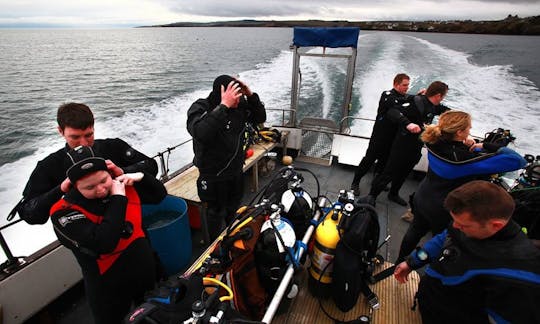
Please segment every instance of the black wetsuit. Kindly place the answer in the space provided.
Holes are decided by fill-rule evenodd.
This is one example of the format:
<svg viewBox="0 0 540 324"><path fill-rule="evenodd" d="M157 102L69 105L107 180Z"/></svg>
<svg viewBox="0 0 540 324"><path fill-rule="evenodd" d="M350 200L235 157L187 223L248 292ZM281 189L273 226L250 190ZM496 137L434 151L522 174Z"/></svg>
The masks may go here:
<svg viewBox="0 0 540 324"><path fill-rule="evenodd" d="M427 252L429 265L419 284L417 296L423 323L429 324L462 323L489 323L488 316L494 319L496 323L540 323L540 309L537 304L540 299L540 251L524 234L516 223L511 220L508 224L492 236L485 239L470 238L456 228L450 228L426 243L422 248ZM414 269L422 265L414 251L407 261Z"/></svg>
<svg viewBox="0 0 540 324"><path fill-rule="evenodd" d="M221 231L227 218L232 216L238 207L243 195L243 175L242 171L245 158L246 141L245 137L246 121L255 124L263 123L266 119L266 113L264 107L257 94L253 94L246 98L242 98L237 108L228 108L222 105L213 105L209 99L198 99L190 108L188 112L187 126L189 133L193 136L194 163L199 169L200 175L197 181L197 186L199 198L208 205L207 211L209 235L211 239L216 238Z"/></svg>
<svg viewBox="0 0 540 324"><path fill-rule="evenodd" d="M389 118L396 122L400 126L393 141L388 161L385 166L384 171L373 180L369 195L376 197L382 192L388 183L392 182L389 195L397 195L407 176L418 162L421 156L421 149L423 144L419 138L420 133L416 134L411 133L405 128L408 124L413 123L423 128L424 124L430 124L435 116L440 114L450 109L443 105L434 105L423 95L415 95L405 103L395 106L389 110L388 114Z"/></svg>
<svg viewBox="0 0 540 324"><path fill-rule="evenodd" d="M402 240L401 245L396 264L400 262L413 251L424 235L431 231L433 235L440 233L446 228L451 220L451 216L443 206L444 200L449 192L458 187L472 180L481 180L489 178L489 174L481 174L449 179L443 177L434 172L429 166L426 175L419 185L413 197L412 211L414 218ZM453 162L460 162L469 160L477 157L482 153L469 151L469 147L458 141L448 141L442 140L434 144L426 144L429 150L439 156ZM501 145L485 143L483 148L488 152L495 152ZM483 162L492 164L490 175L498 172L497 165L490 162L489 158Z"/></svg>
<svg viewBox="0 0 540 324"><path fill-rule="evenodd" d="M376 119L373 128L368 147L364 156L356 169L352 185L358 185L362 177L366 174L373 164L377 161L375 173L379 173L383 171L385 165L389 155L392 143L399 126L387 116L388 111L394 106L402 103L408 98L413 96L407 94L403 95L394 89L382 92L379 102Z"/></svg>
<svg viewBox="0 0 540 324"><path fill-rule="evenodd" d="M118 324L128 312L132 303L141 303L145 291L152 289L156 280L156 268L154 254L142 229L141 204L158 204L166 195L166 190L161 182L146 173L141 181L135 183L133 187L126 187L126 195L112 195L104 199L85 199L77 189L72 189L58 202L52 208L51 220L59 241L73 252L82 270L86 295L96 324ZM91 220L96 216L100 218L99 222Z"/></svg>
<svg viewBox="0 0 540 324"><path fill-rule="evenodd" d="M36 167L32 173L23 192L24 201L19 207L18 212L21 218L30 224L42 224L46 223L49 217L49 211L52 205L61 198L64 193L60 190L60 185L66 178L66 171L73 164L66 154L69 149L67 146L51 154L44 159L38 162ZM110 160L127 173L144 171L156 177L158 171L157 162L134 149L121 139L99 139L94 141L93 148L95 155Z"/></svg>

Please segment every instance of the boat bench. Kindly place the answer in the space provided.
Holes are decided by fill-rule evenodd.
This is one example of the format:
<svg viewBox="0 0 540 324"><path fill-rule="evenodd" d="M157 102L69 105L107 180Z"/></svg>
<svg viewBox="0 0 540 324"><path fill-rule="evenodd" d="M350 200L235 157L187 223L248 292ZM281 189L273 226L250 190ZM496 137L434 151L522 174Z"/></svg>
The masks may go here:
<svg viewBox="0 0 540 324"><path fill-rule="evenodd" d="M169 194L182 198L190 205L198 208L201 220L201 228L203 236L203 245L210 242L208 231L206 213L206 204L199 198L197 190L197 180L199 176L199 171L196 166L191 165L181 172L166 182L164 184ZM259 172L258 167L258 162L264 157L266 153L273 149L279 144L283 145L284 153L286 149L287 137L287 132L282 132L282 138L281 143L271 142L263 142L254 144L250 147L253 151L253 155L245 160L243 171L245 174L248 170L252 169L251 180L251 190L254 192L259 189L258 176Z"/></svg>

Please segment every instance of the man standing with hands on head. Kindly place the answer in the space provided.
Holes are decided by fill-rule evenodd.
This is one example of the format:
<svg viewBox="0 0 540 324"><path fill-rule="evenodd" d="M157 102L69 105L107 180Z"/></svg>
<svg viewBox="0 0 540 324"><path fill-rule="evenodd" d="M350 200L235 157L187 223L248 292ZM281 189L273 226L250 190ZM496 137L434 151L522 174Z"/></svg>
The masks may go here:
<svg viewBox="0 0 540 324"><path fill-rule="evenodd" d="M223 229L228 218L234 214L240 203L243 193L243 165L245 157L245 141L246 123L260 124L266 120L266 112L263 104L256 93L252 92L248 86L239 80L227 75L221 75L214 80L212 91L207 98L199 99L193 103L188 111L187 126L189 132L193 138L194 163L198 168L200 173L197 183L198 194L200 199L207 204L208 227L211 240L215 239Z"/></svg>
<svg viewBox="0 0 540 324"><path fill-rule="evenodd" d="M72 102L60 105L57 112L58 131L66 141L66 145L61 149L51 154L44 159L38 162L27 183L23 193L23 200L17 205L17 210L21 218L30 224L45 224L49 218L49 211L52 205L68 192L73 185L66 176L66 171L73 163L67 157L67 151L79 146L90 146L97 155L102 157L106 160L108 169L115 177L127 173L142 171L155 177L158 171L157 162L134 149L121 139L102 139L94 140L94 117L92 112L86 104Z"/></svg>

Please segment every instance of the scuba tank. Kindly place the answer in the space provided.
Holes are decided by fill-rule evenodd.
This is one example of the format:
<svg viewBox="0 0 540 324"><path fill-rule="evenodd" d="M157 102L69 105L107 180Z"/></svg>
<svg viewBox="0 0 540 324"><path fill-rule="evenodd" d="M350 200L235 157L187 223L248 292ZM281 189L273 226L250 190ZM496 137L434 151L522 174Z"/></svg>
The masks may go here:
<svg viewBox="0 0 540 324"><path fill-rule="evenodd" d="M310 255L311 263L309 269L308 289L313 296L318 297L325 298L329 296L331 287L333 267L333 260L335 256L335 249L339 241L340 237L338 226L342 213L342 205L336 204L331 211L327 214L322 222L316 228L314 236L314 243L312 251Z"/></svg>
<svg viewBox="0 0 540 324"><path fill-rule="evenodd" d="M285 219L281 217L281 209L277 204L272 204L270 208L271 214L261 227L261 232L255 248L255 259L257 268L262 285L264 286L268 293L272 294L276 291L283 276L291 259L294 255L293 249L296 243L296 238L294 230L291 224Z"/></svg>
<svg viewBox="0 0 540 324"><path fill-rule="evenodd" d="M296 236L294 230L292 226L286 219L281 217L281 209L275 204L271 206L272 213L269 217L269 219L264 222L261 228L261 234L264 238L266 232L270 233L271 232L274 236L273 240L277 245L279 253L286 253L286 247L290 248L294 247L296 240ZM284 248L283 243L285 246Z"/></svg>
<svg viewBox="0 0 540 324"><path fill-rule="evenodd" d="M313 213L313 201L311 197L299 184L304 180L300 174L295 174L289 189L283 192L281 199L281 204L282 204L285 217L290 220L294 228L296 237L301 239L305 233L309 225L309 222Z"/></svg>

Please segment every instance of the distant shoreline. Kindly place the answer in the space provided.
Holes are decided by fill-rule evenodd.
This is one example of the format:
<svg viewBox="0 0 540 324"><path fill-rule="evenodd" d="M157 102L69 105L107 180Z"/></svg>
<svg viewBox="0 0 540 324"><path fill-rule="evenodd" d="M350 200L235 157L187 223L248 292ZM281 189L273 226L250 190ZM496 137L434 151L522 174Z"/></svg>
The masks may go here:
<svg viewBox="0 0 540 324"><path fill-rule="evenodd" d="M510 15L502 20L492 21L453 20L447 21L350 21L299 20L283 21L246 20L213 22L204 23L186 22L178 22L169 24L148 26L141 26L136 28L155 27L359 27L364 30L410 31L415 32L459 33L476 34L522 35L540 35L540 16L536 16L521 18Z"/></svg>

